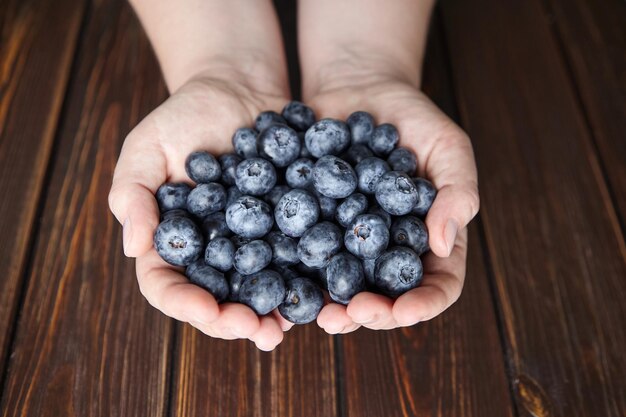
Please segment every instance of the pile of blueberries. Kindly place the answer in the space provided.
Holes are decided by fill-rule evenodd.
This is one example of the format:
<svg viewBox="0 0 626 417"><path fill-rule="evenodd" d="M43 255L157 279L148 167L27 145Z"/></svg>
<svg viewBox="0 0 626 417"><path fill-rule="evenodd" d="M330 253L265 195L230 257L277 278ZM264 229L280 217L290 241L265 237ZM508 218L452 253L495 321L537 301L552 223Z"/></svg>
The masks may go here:
<svg viewBox="0 0 626 417"><path fill-rule="evenodd" d="M391 124L376 125L370 113L359 111L351 114L345 122L328 118L317 121L313 109L294 100L286 105L281 114L271 111L262 112L255 121L255 128L239 128L232 138L235 153L222 155L217 159L208 152L199 151L188 155L185 167L189 178L196 183L195 187L182 183L166 183L159 188L156 195L161 213L161 221L154 235L154 246L161 257L169 264L186 267L186 274L191 282L209 291L218 302L228 301L244 303L261 316L277 308L282 316L293 323L302 324L315 320L324 303L323 288L334 302L346 304L358 293L367 290L395 298L420 284L423 272L420 256L429 250L427 229L423 221L436 195L436 189L428 180L415 177L417 162L413 152L398 146L398 130Z"/></svg>

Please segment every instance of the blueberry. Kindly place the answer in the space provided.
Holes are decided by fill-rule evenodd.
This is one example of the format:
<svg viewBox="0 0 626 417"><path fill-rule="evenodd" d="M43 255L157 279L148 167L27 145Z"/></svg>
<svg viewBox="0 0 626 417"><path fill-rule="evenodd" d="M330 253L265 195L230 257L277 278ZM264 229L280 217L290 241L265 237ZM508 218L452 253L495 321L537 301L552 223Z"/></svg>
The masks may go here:
<svg viewBox="0 0 626 417"><path fill-rule="evenodd" d="M346 124L339 120L326 118L319 121L314 124L306 131L305 138L305 142L306 146L312 155L317 158L327 155L338 155L344 151L350 144L350 133Z"/></svg>
<svg viewBox="0 0 626 417"><path fill-rule="evenodd" d="M277 272L270 270L263 270L246 278L240 286L239 295L239 302L248 306L259 315L264 315L269 313L281 304L285 298L286 290L284 281Z"/></svg>
<svg viewBox="0 0 626 417"><path fill-rule="evenodd" d="M354 193L345 199L337 206L336 219L339 224L344 227L348 227L357 215L365 213L368 207L368 201L365 195L358 193Z"/></svg>
<svg viewBox="0 0 626 417"><path fill-rule="evenodd" d="M161 213L171 210L178 209L186 209L186 205L187 197L192 189L188 184L182 183L167 183L160 186L156 193L156 199Z"/></svg>
<svg viewBox="0 0 626 417"><path fill-rule="evenodd" d="M286 282L286 293L285 300L279 305L278 309L281 315L287 320L296 324L304 324L312 322L316 319L324 304L324 297L322 291L312 280L303 277L299 277Z"/></svg>
<svg viewBox="0 0 626 417"><path fill-rule="evenodd" d="M206 264L222 272L226 272L232 268L235 251L234 245L227 237L219 237L210 241L207 245L204 258Z"/></svg>
<svg viewBox="0 0 626 417"><path fill-rule="evenodd" d="M173 209L162 213L160 216L160 221L162 221L166 220L170 218L178 217L182 217L191 218L191 214L186 210L182 209Z"/></svg>
<svg viewBox="0 0 626 417"><path fill-rule="evenodd" d="M217 183L202 183L195 187L189 194L187 200L187 208L189 212L201 218L224 209L226 204L226 192L223 186Z"/></svg>
<svg viewBox="0 0 626 417"><path fill-rule="evenodd" d="M277 113L273 111L264 111L258 115L255 121L255 127L258 132L260 132L264 130L270 126L274 124L281 124L286 125L287 123L283 117Z"/></svg>
<svg viewBox="0 0 626 417"><path fill-rule="evenodd" d="M334 224L330 222L324 221L313 226L304 233L298 243L297 250L299 259L308 266L318 268L322 268L326 267L332 256L339 252L342 246L342 234L340 229Z"/></svg>
<svg viewBox="0 0 626 417"><path fill-rule="evenodd" d="M293 188L301 188L305 189L311 187L313 183L312 175L314 164L312 160L305 158L301 158L296 160L288 166L285 177L288 185Z"/></svg>
<svg viewBox="0 0 626 417"><path fill-rule="evenodd" d="M419 196L419 201L413 208L412 213L422 218L424 218L430 209L434 201L437 194L437 190L431 182L423 178L413 178L413 181L417 189Z"/></svg>
<svg viewBox="0 0 626 417"><path fill-rule="evenodd" d="M391 215L382 208L376 203L371 206L367 213L369 214L373 214L379 216L384 222L388 230L390 228L392 223L392 219Z"/></svg>
<svg viewBox="0 0 626 417"><path fill-rule="evenodd" d="M260 132L257 143L258 151L260 156L270 161L277 167L285 167L297 159L300 153L301 143L296 131L285 125L273 125Z"/></svg>
<svg viewBox="0 0 626 417"><path fill-rule="evenodd" d="M266 203L256 198L248 196L242 196L227 208L225 217L227 225L231 231L245 238L253 239L262 237L268 233L271 229L273 224L273 218L270 206Z"/></svg>
<svg viewBox="0 0 626 417"><path fill-rule="evenodd" d="M336 211L338 204L338 200L333 198L327 197L323 195L316 190L314 190L315 196L317 197L320 208L320 212L322 220L329 220L334 221L336 215Z"/></svg>
<svg viewBox="0 0 626 417"><path fill-rule="evenodd" d="M352 144L362 144L367 145L369 142L373 132L375 124L372 116L368 113L364 111L358 111L351 114L348 118L346 122L350 129L352 138Z"/></svg>
<svg viewBox="0 0 626 417"><path fill-rule="evenodd" d="M219 159L222 171L221 182L226 185L231 186L235 184L235 173L237 165L243 160L237 155L235 154L223 154Z"/></svg>
<svg viewBox="0 0 626 417"><path fill-rule="evenodd" d="M397 297L411 289L417 287L421 282L423 274L423 270L421 261L418 255L410 249L405 247L394 247L384 253L376 260L375 275L375 283L377 288L384 294L393 298Z"/></svg>
<svg viewBox="0 0 626 417"><path fill-rule="evenodd" d="M363 259L362 263L365 279L366 287L374 289L375 285L375 277L374 279L376 259Z"/></svg>
<svg viewBox="0 0 626 417"><path fill-rule="evenodd" d="M226 194L227 192L226 201L226 208L233 204L239 197L243 196L243 193L235 186L231 186L227 189Z"/></svg>
<svg viewBox="0 0 626 417"><path fill-rule="evenodd" d="M367 157L355 165L355 170L358 180L358 189L361 193L368 194L375 194L376 186L382 175L391 170L390 169L389 165L382 159L375 157Z"/></svg>
<svg viewBox="0 0 626 417"><path fill-rule="evenodd" d="M202 222L202 229L205 239L208 241L215 239L219 237L228 237L232 234L226 223L225 218L224 212L220 211L209 215L204 218Z"/></svg>
<svg viewBox="0 0 626 417"><path fill-rule="evenodd" d="M284 267L298 263L299 259L297 253L297 242L283 233L275 231L272 231L264 238L271 248L272 253L272 257L271 261L273 265Z"/></svg>
<svg viewBox="0 0 626 417"><path fill-rule="evenodd" d="M240 273L243 275L250 275L263 269L269 265L272 259L272 251L270 245L266 242L262 240L254 240L238 248L234 255L233 267Z"/></svg>
<svg viewBox="0 0 626 417"><path fill-rule="evenodd" d="M315 114L311 108L298 101L291 101L282 109L282 116L290 126L299 131L306 131L309 127L315 123Z"/></svg>
<svg viewBox="0 0 626 417"><path fill-rule="evenodd" d="M332 300L342 304L347 305L353 296L365 289L365 280L363 268L361 262L354 256L346 252L342 252L335 255L330 261L326 269L327 281L329 294Z"/></svg>
<svg viewBox="0 0 626 417"><path fill-rule="evenodd" d="M356 217L346 230L344 236L344 242L347 250L354 255L361 259L375 259L386 249L389 242L389 231L385 223L381 217L371 214L363 214Z"/></svg>
<svg viewBox="0 0 626 417"><path fill-rule="evenodd" d="M378 126L374 130L368 144L370 148L376 155L386 157L391 153L396 146L399 140L399 135L396 127L391 124L386 123Z"/></svg>
<svg viewBox="0 0 626 417"><path fill-rule="evenodd" d="M383 209L392 215L400 216L410 213L413 208L419 201L419 195L413 182L409 176L402 172L394 171L390 171L382 175L376 187L376 191L375 196L377 201Z"/></svg>
<svg viewBox="0 0 626 417"><path fill-rule="evenodd" d="M393 243L399 246L404 246L410 248L419 256L429 250L428 240L429 236L426 225L418 218L414 216L404 216L396 219L392 224L390 232Z"/></svg>
<svg viewBox="0 0 626 417"><path fill-rule="evenodd" d="M337 157L330 155L326 155L321 158L315 163L313 171L313 184L316 190L325 196L333 198L345 198L354 192L357 186L357 177L351 166L346 162Z"/></svg>
<svg viewBox="0 0 626 417"><path fill-rule="evenodd" d="M229 294L229 285L223 274L215 269L208 265L197 265L192 268L187 268L186 275L192 283L206 290L211 293L218 303L226 300Z"/></svg>
<svg viewBox="0 0 626 417"><path fill-rule="evenodd" d="M347 151L341 157L350 163L350 164L355 165L362 161L363 159L374 156L374 155L368 147L360 144L356 144L349 147Z"/></svg>
<svg viewBox="0 0 626 417"><path fill-rule="evenodd" d="M406 148L398 147L392 151L387 160L393 171L399 171L407 173L410 176L414 175L417 168L417 160L413 152Z"/></svg>
<svg viewBox="0 0 626 417"><path fill-rule="evenodd" d="M202 252L204 244L201 232L194 222L190 219L185 217L172 217L160 223L155 232L154 239L154 245L157 252L163 260L173 265L180 266L186 266L198 259Z"/></svg>
<svg viewBox="0 0 626 417"><path fill-rule="evenodd" d="M241 128L237 129L232 139L233 146L236 153L238 155L242 158L253 158L258 156L257 145L257 134L253 129L249 128Z"/></svg>
<svg viewBox="0 0 626 417"><path fill-rule="evenodd" d="M290 187L286 185L276 185L262 198L272 207L276 207L282 197L287 193L291 191Z"/></svg>
<svg viewBox="0 0 626 417"><path fill-rule="evenodd" d="M214 156L207 152L203 151L197 151L190 154L187 158L185 164L185 169L187 174L192 180L198 184L203 183L207 183L219 180L221 176L221 168L219 163Z"/></svg>
<svg viewBox="0 0 626 417"><path fill-rule="evenodd" d="M316 223L319 217L319 207L316 198L306 190L298 189L294 189L283 196L275 208L274 213L276 223L282 232L291 237L299 237L303 235L305 231Z"/></svg>
<svg viewBox="0 0 626 417"><path fill-rule="evenodd" d="M239 302L239 293L241 285L246 278L246 277L241 274L235 270L231 270L227 275L227 279L229 286L229 295L228 300L232 302Z"/></svg>
<svg viewBox="0 0 626 417"><path fill-rule="evenodd" d="M277 181L276 171L273 165L267 160L259 158L244 159L237 167L235 176L236 184L240 191L245 194L259 196L267 193L273 188Z"/></svg>

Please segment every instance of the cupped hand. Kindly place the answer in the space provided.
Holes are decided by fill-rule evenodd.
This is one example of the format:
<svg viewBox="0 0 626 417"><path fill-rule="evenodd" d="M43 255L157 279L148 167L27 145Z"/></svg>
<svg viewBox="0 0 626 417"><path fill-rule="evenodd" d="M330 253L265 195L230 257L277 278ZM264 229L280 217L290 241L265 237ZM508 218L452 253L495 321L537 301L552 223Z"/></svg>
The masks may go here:
<svg viewBox="0 0 626 417"><path fill-rule="evenodd" d="M245 83L203 74L187 82L137 125L126 138L116 167L109 197L109 205L114 215L123 226L124 251L127 256L136 258L136 271L140 290L150 304L169 316L192 325L210 336L225 339L249 338L262 350L271 350L282 341L283 332L291 326L276 312L260 318L246 305L234 303L218 304L210 293L188 281L181 268L173 267L161 259L153 247L153 234L159 222L159 213L154 194L160 185L166 182L191 182L184 171L187 154L197 150L205 150L217 155L232 151L231 138L237 128L251 125L258 112L269 109L280 110L286 101L286 94L283 88L267 88L271 83L264 84L263 90L253 88Z"/></svg>
<svg viewBox="0 0 626 417"><path fill-rule="evenodd" d="M422 258L424 265L424 277L420 286L402 295L395 300L369 292L358 293L350 302L347 307L336 303L327 304L322 310L317 320L319 325L330 333L346 333L363 326L373 329L390 329L402 326L407 326L436 317L457 300L461 293L465 277L467 245L467 225L478 212L479 206L477 175L471 143L467 135L421 92L411 85L398 80L379 77L360 82L352 81L337 83L310 98L308 102L316 111L319 117L333 117L345 120L352 111L362 110L370 112L378 123L392 123L399 129L400 145L410 149L417 155L419 175L432 181L438 190L438 194L426 218L429 234L430 252Z"/></svg>

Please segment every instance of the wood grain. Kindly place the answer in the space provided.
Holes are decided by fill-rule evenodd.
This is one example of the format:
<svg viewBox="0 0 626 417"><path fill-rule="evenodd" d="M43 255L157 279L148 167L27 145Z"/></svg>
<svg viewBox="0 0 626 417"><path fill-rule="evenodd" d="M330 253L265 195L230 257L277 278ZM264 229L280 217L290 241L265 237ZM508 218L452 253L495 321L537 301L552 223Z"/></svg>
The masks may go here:
<svg viewBox="0 0 626 417"><path fill-rule="evenodd" d="M493 262L495 281L520 416L623 416L626 412L626 398L623 394L626 360L621 351L626 344L626 309L623 300L626 295L626 251L620 229L615 227L614 212L590 137L558 45L549 27L550 22L539 2L480 0L475 2L451 1L441 3L462 122L474 141L478 162L482 201L482 215L489 255Z"/></svg>
<svg viewBox="0 0 626 417"><path fill-rule="evenodd" d="M626 233L626 55L626 3L618 0L599 2L590 2L578 0L567 2L549 0L544 3L553 18L553 25L558 33L567 62L570 68L591 129L591 134L595 140L621 221L622 232Z"/></svg>
<svg viewBox="0 0 626 417"><path fill-rule="evenodd" d="M124 258L121 246L121 229L108 210L107 196L115 163L125 134L151 109L163 99L165 91L156 62L139 25L125 1L93 2L78 51L76 72L69 86L66 116L62 121L39 233L34 249L25 300L20 315L3 395L1 416L162 416L166 414L172 322L159 312L150 307L137 290L133 262Z"/></svg>
<svg viewBox="0 0 626 417"><path fill-rule="evenodd" d="M84 10L84 3L68 0L55 2L31 0L2 1L0 8L0 193L0 237L0 343L0 376L3 376L17 306L19 301L25 266L30 256L28 252L38 203L42 189L68 79L77 37Z"/></svg>

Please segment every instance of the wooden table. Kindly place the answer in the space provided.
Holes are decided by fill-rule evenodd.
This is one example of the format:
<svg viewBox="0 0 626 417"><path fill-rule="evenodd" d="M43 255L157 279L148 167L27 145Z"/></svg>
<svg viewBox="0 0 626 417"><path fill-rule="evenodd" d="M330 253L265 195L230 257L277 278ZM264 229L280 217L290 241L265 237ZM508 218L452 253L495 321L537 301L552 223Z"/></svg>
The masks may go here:
<svg viewBox="0 0 626 417"><path fill-rule="evenodd" d="M468 131L473 140L479 168L482 210L471 226L467 281L462 298L444 314L429 322L393 331L360 330L347 336L328 336L314 325L295 327L275 353L261 353L249 341L215 341L151 308L138 291L133 262L122 255L121 229L108 210L107 193L124 134L167 96L156 61L133 13L123 0L5 0L0 3L0 379L2 416L484 416L626 416L626 242L626 3L620 0L441 1L433 21L423 84L427 93ZM294 57L294 9L283 0L289 54Z"/></svg>

